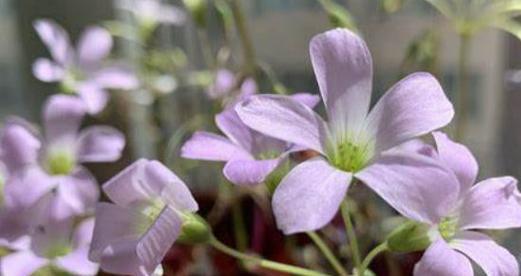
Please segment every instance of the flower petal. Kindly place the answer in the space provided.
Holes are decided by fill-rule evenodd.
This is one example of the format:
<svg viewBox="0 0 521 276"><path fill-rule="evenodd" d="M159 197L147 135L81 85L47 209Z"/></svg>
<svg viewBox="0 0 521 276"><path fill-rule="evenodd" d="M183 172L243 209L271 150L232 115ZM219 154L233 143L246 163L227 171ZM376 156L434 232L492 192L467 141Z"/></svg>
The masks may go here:
<svg viewBox="0 0 521 276"><path fill-rule="evenodd" d="M84 103L89 114L98 114L104 109L107 104L109 100L109 96L107 92L101 87L95 83L86 82L79 85L77 89L78 96L82 99Z"/></svg>
<svg viewBox="0 0 521 276"><path fill-rule="evenodd" d="M2 161L6 166L9 172L13 173L18 170L23 168L28 165L35 164L38 159L39 151L41 147L41 143L37 137L28 129L22 124L14 122L7 122L1 131L0 136L0 152Z"/></svg>
<svg viewBox="0 0 521 276"><path fill-rule="evenodd" d="M403 215L414 220L427 223L435 224L453 208L457 202L459 191L459 184L454 174L437 163L433 159L418 154L402 153L390 153L384 154L371 165L367 167L354 176L359 179L372 189L390 205Z"/></svg>
<svg viewBox="0 0 521 276"><path fill-rule="evenodd" d="M352 175L348 173L338 170L332 167L323 159L319 157L302 163L297 166L284 177L274 192L272 204L278 228L282 230L286 235L296 233L316 230L321 228L331 221L338 210L341 203L345 196L351 180Z"/></svg>
<svg viewBox="0 0 521 276"><path fill-rule="evenodd" d="M48 260L37 256L30 251L19 251L3 257L1 258L0 265L0 275L10 276L31 275L39 269L47 265L49 262Z"/></svg>
<svg viewBox="0 0 521 276"><path fill-rule="evenodd" d="M464 229L503 229L508 228L521 227L521 195L517 187L517 180L512 177L500 177L496 178L490 178L478 183L469 191L464 199L461 210L460 221L460 226Z"/></svg>
<svg viewBox="0 0 521 276"><path fill-rule="evenodd" d="M329 120L336 125L337 123L351 125L363 121L367 114L371 97L373 72L371 55L366 44L359 36L348 30L339 28L315 36L310 43L310 53L314 71L326 108L328 112Z"/></svg>
<svg viewBox="0 0 521 276"><path fill-rule="evenodd" d="M99 264L89 261L88 257L89 247L87 246L83 246L76 249L70 253L62 257L58 257L54 262L54 265L61 269L74 275L97 275L99 268Z"/></svg>
<svg viewBox="0 0 521 276"><path fill-rule="evenodd" d="M470 261L462 254L450 248L448 244L441 238L432 243L423 255L422 259L417 263L414 269L414 276L473 276L473 270Z"/></svg>
<svg viewBox="0 0 521 276"><path fill-rule="evenodd" d="M40 37L44 44L45 44L54 60L63 65L68 63L71 61L72 49L71 49L69 37L66 31L59 25L55 21L47 19L41 19L35 21L33 25L36 31Z"/></svg>
<svg viewBox="0 0 521 276"><path fill-rule="evenodd" d="M95 222L89 255L89 259L94 262L100 262L107 248L112 246L120 242L137 242L141 235L143 234L140 225L146 218L139 212L129 208L119 206L111 203L99 202L96 206L96 213ZM101 262L102 269L104 265L103 262ZM130 261L128 264L132 264Z"/></svg>
<svg viewBox="0 0 521 276"><path fill-rule="evenodd" d="M48 82L57 82L62 80L64 76L64 70L61 66L50 60L46 58L39 58L33 63L32 70L34 76L41 81Z"/></svg>
<svg viewBox="0 0 521 276"><path fill-rule="evenodd" d="M109 32L105 29L97 26L91 26L86 28L79 39L78 46L77 45L79 63L83 66L87 67L92 66L96 66L105 58L109 55L113 45L113 41L111 36Z"/></svg>
<svg viewBox="0 0 521 276"><path fill-rule="evenodd" d="M451 243L451 247L452 247L462 252L473 260L485 271L486 275L519 275L519 267L518 262L515 257L504 248L495 243L495 242L486 235L478 232L465 231L457 235Z"/></svg>
<svg viewBox="0 0 521 276"><path fill-rule="evenodd" d="M118 65L113 65L101 69L93 75L91 80L93 81L101 87L109 89L119 89L128 90L137 88L139 85L139 81L136 76L135 72L128 68L124 66Z"/></svg>
<svg viewBox="0 0 521 276"><path fill-rule="evenodd" d="M58 140L62 142L62 139L75 140L80 126L83 119L86 114L86 108L83 102L77 97L65 95L53 95L45 102L43 112L43 121L46 138L49 143L53 143Z"/></svg>
<svg viewBox="0 0 521 276"><path fill-rule="evenodd" d="M317 96L309 93L296 93L289 96L289 97L296 101L301 103L311 108L312 110L320 101L320 97Z"/></svg>
<svg viewBox="0 0 521 276"><path fill-rule="evenodd" d="M165 208L161 213L157 219L140 240L137 245L137 254L147 272L151 274L159 264L160 265L162 260L181 232L182 220L176 212L176 211L171 208Z"/></svg>
<svg viewBox="0 0 521 276"><path fill-rule="evenodd" d="M226 161L234 159L252 159L251 155L246 151L233 143L229 140L222 136L202 131L199 131L194 133L192 137L181 147L181 155L183 158L214 161Z"/></svg>
<svg viewBox="0 0 521 276"><path fill-rule="evenodd" d="M454 115L454 110L452 105L444 94L443 90L437 80L431 75L427 73L414 73L401 80L382 96L367 118L367 123L368 131L373 134L376 140L376 153L391 148L412 138L422 135L446 125L450 122Z"/></svg>
<svg viewBox="0 0 521 276"><path fill-rule="evenodd" d="M456 174L461 185L460 193L463 193L467 192L475 182L478 172L478 164L474 157L468 148L463 145L450 140L446 134L441 132L434 132L433 136L436 142L438 156L441 161Z"/></svg>
<svg viewBox="0 0 521 276"><path fill-rule="evenodd" d="M266 135L299 145L304 146L322 153L325 152L323 144L326 140L327 132L325 123L313 110L306 106L287 97L274 95L260 95L250 97L237 105L236 110L242 121L251 128Z"/></svg>
<svg viewBox="0 0 521 276"><path fill-rule="evenodd" d="M227 162L223 170L225 177L231 182L237 185L254 185L258 184L263 183L265 179L280 163L282 159L276 158L277 159L257 160L231 160Z"/></svg>
<svg viewBox="0 0 521 276"><path fill-rule="evenodd" d="M145 159L139 159L130 165L122 171L103 184L102 189L111 201L121 206L128 206L137 202L146 201L150 198L147 192L151 188L144 188L143 185L147 185L149 184L142 181L144 178L144 168L149 161Z"/></svg>
<svg viewBox="0 0 521 276"><path fill-rule="evenodd" d="M70 241L70 237L73 229L73 219L57 220L49 220L37 225L30 235L31 239L30 248L31 246L31 251L40 256L46 256L48 252L58 246L68 246Z"/></svg>
<svg viewBox="0 0 521 276"><path fill-rule="evenodd" d="M46 194L58 185L40 168L35 166L16 173L9 178L4 188L5 204L11 208L27 208L32 206Z"/></svg>
<svg viewBox="0 0 521 276"><path fill-rule="evenodd" d="M81 131L78 141L78 162L112 162L119 159L125 146L125 139L123 134L115 128L107 126L91 126Z"/></svg>
<svg viewBox="0 0 521 276"><path fill-rule="evenodd" d="M207 95L212 99L215 99L223 97L230 93L233 88L235 84L236 79L234 74L230 71L225 69L221 69L216 72L214 81L212 85L211 84L207 91Z"/></svg>
<svg viewBox="0 0 521 276"><path fill-rule="evenodd" d="M169 169L161 163L157 161L151 161L146 164L144 172L145 174L145 178L143 182L149 184L145 187L149 189L148 193L161 196L164 202L168 203L170 206L175 208L179 211L189 211L194 212L198 210L198 206L190 191L184 182L180 179Z"/></svg>
<svg viewBox="0 0 521 276"><path fill-rule="evenodd" d="M251 129L242 122L233 108L228 108L223 111L215 116L215 121L217 126L234 144L239 145L244 149L250 153L253 151L254 143L254 138Z"/></svg>

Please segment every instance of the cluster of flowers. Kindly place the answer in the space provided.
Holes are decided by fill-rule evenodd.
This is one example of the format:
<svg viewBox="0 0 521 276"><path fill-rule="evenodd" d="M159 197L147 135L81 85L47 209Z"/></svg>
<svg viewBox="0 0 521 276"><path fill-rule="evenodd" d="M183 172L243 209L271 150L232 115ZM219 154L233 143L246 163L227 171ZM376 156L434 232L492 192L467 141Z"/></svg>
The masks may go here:
<svg viewBox="0 0 521 276"><path fill-rule="evenodd" d="M231 183L243 186L267 185L272 194L272 205L277 225L286 235L317 230L330 223L345 199L350 185L364 183L413 224L417 230L414 237L397 232L387 246L394 251L426 250L415 270L415 275L473 275L471 259L481 266L487 275L519 275L518 263L512 255L486 235L476 230L521 227L521 198L515 178L505 177L486 179L474 185L478 171L477 162L466 147L451 140L443 132L432 132L450 123L455 112L436 79L428 73L414 73L393 86L369 112L372 85L372 59L365 42L355 34L345 29L336 29L318 35L311 40L310 51L312 62L329 121L325 121L312 110L321 99L308 93L298 93L291 96L257 94L255 82L249 79L242 81L229 72L221 71L208 94L215 98L227 97L225 108L214 120L225 136L201 131L196 133L182 146L181 155L186 158L226 162L222 173ZM199 208L185 183L158 161L138 160L103 185L102 189L112 203L99 202L99 190L95 178L80 164L92 162L110 162L119 159L125 144L124 135L108 126L92 126L82 130L81 123L86 114L97 114L107 103L106 89L115 88L129 89L139 85L131 73L120 67L101 65L113 45L111 37L103 28L91 27L80 39L77 52L72 50L66 32L53 22L44 20L35 24L38 33L49 49L53 60L39 59L34 64L34 75L44 81L60 82L69 95L53 95L46 101L42 116L43 131L39 132L20 118L9 119L0 131L0 182L2 189L0 204L0 242L9 252L0 258L0 274L8 276L29 275L39 270L63 271L76 275L95 275L99 269L116 274L152 275L175 240L210 240L209 228L195 234L207 225L195 213ZM291 153L312 150L315 156L296 165ZM417 138L432 133L436 145L428 144Z"/></svg>

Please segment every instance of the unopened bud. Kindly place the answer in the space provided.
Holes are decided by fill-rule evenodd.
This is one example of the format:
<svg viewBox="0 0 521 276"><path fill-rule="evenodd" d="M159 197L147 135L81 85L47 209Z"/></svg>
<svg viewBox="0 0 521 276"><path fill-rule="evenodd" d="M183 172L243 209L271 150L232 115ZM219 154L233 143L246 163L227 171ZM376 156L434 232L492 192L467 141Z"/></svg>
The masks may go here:
<svg viewBox="0 0 521 276"><path fill-rule="evenodd" d="M209 241L211 237L210 227L206 221L203 218L196 214L188 213L183 216L184 221L183 222L181 232L177 240L182 243L193 244L201 243L205 243Z"/></svg>
<svg viewBox="0 0 521 276"><path fill-rule="evenodd" d="M387 239L388 249L393 252L399 252L403 253L424 250L431 244L431 240L429 236L429 226L425 224L413 221L409 221L399 226L388 235Z"/></svg>

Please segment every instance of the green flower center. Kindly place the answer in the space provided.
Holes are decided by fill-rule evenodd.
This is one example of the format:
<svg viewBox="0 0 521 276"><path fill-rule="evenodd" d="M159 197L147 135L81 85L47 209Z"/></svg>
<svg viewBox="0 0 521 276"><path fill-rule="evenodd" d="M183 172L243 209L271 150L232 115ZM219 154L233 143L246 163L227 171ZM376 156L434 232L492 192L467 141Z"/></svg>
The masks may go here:
<svg viewBox="0 0 521 276"><path fill-rule="evenodd" d="M443 217L438 225L438 230L443 239L447 241L451 240L455 235L457 233L458 227L458 223L456 218L454 217Z"/></svg>
<svg viewBox="0 0 521 276"><path fill-rule="evenodd" d="M44 253L44 254L47 258L51 259L67 255L68 254L72 251L70 247L70 246L64 244L56 243L49 247Z"/></svg>
<svg viewBox="0 0 521 276"><path fill-rule="evenodd" d="M76 165L76 161L73 154L71 152L63 150L53 151L48 154L46 163L47 171L52 175L65 175L70 174Z"/></svg>
<svg viewBox="0 0 521 276"><path fill-rule="evenodd" d="M365 167L372 157L373 153L373 146L369 143L356 143L348 139L343 139L334 146L330 147L328 155L330 162L336 167L344 171L351 172L356 172L360 170Z"/></svg>
<svg viewBox="0 0 521 276"><path fill-rule="evenodd" d="M62 92L66 93L67 94L74 94L77 92L76 89L76 84L80 81L84 79L84 76L80 70L76 69L69 69L65 74L65 75L60 85Z"/></svg>
<svg viewBox="0 0 521 276"><path fill-rule="evenodd" d="M155 199L148 202L142 207L140 212L144 215L145 219L138 224L138 230L143 233L147 231L152 225L159 216L164 209L166 205L165 204L162 200L158 199Z"/></svg>

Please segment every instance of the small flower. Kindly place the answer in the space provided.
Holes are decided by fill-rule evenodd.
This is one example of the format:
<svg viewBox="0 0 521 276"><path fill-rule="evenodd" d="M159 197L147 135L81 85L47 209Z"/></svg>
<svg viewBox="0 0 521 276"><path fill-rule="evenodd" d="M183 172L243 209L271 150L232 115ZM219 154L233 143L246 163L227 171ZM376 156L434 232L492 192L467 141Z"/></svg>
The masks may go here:
<svg viewBox="0 0 521 276"><path fill-rule="evenodd" d="M76 214L82 214L93 207L99 196L98 186L93 176L79 164L86 162L110 162L119 159L125 143L123 135L114 128L106 126L92 126L80 131L80 125L86 112L85 104L78 98L65 95L54 95L45 104L43 112L43 124L44 132L41 136L33 130L28 123L20 119L8 121L4 127L0 136L1 158L5 163L11 175L5 186L5 201L8 206L29 208L38 202L39 208L48 211L50 216L58 220Z"/></svg>
<svg viewBox="0 0 521 276"><path fill-rule="evenodd" d="M134 74L124 67L116 65L104 66L102 62L110 53L113 43L112 38L107 30L96 26L88 27L81 35L76 50L71 47L69 37L66 31L54 21L42 18L34 23L34 27L51 54L52 60L45 58L38 58L33 65L33 73L35 77L44 82L59 82L66 93L76 94L86 103L89 113L94 114L99 113L105 106L109 98L105 89L132 89L138 86L138 82Z"/></svg>
<svg viewBox="0 0 521 276"><path fill-rule="evenodd" d="M449 123L454 114L453 108L436 79L428 73L415 73L402 80L385 93L369 113L369 108L372 85L372 59L365 43L361 38L346 29L336 29L315 36L310 43L311 58L316 76L329 119L327 123L307 106L280 96L270 95L252 96L238 105L236 111L244 123L258 132L317 151L321 156L299 164L283 180L273 195L273 207L278 226L287 234L316 230L329 223L337 212L353 177L373 166L378 166L383 152L410 139L428 133Z"/></svg>
<svg viewBox="0 0 521 276"><path fill-rule="evenodd" d="M164 3L158 0L119 0L117 3L119 8L131 12L137 20L139 25L147 28L154 29L158 24L175 25L180 25L185 22L186 16L184 12L176 6Z"/></svg>
<svg viewBox="0 0 521 276"><path fill-rule="evenodd" d="M185 217L198 210L198 206L185 184L173 173L159 162L141 159L134 163L103 185L103 190L114 203L98 203L96 210L96 220L90 254L90 259L100 264L102 270L111 273L134 275L150 275L156 268L181 232Z"/></svg>
<svg viewBox="0 0 521 276"><path fill-rule="evenodd" d="M8 276L33 275L39 275L40 271L44 275L62 275L59 273L64 273L75 275L96 275L98 271L98 265L89 261L87 257L94 226L94 218L84 220L75 227L72 220L54 221L44 225L40 225L31 236L30 246L24 246L15 250L1 259L0 269L1 275Z"/></svg>
<svg viewBox="0 0 521 276"><path fill-rule="evenodd" d="M233 105L216 116L215 120L218 128L224 133L226 137L208 132L200 131L195 133L183 146L181 150L181 156L185 158L202 160L217 161L226 161L223 173L228 180L233 183L239 185L256 185L264 182L271 173L287 160L288 153L299 149L283 141L273 138L252 130L245 125L240 119L234 109ZM318 97L305 93L299 93L287 98L307 104L311 107L315 106L318 101ZM256 89L246 88L244 84L239 99L245 99L256 92ZM248 84L247 88L254 85Z"/></svg>
<svg viewBox="0 0 521 276"><path fill-rule="evenodd" d="M521 195L517 187L517 180L509 176L486 179L474 185L478 171L478 165L470 151L463 145L453 142L444 133L436 132L434 136L437 148L426 151L427 146L415 147L423 154L412 153L405 151L400 154L385 157L382 163L366 170L358 176L400 213L411 220L425 224L429 229L428 234L432 242L415 268L415 275L429 276L460 275L473 275L472 266L468 258L480 265L487 275L520 275L516 258L486 235L473 230L482 229L502 229L521 227ZM418 165L423 170L415 170L410 164Z"/></svg>

